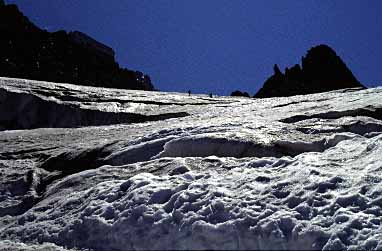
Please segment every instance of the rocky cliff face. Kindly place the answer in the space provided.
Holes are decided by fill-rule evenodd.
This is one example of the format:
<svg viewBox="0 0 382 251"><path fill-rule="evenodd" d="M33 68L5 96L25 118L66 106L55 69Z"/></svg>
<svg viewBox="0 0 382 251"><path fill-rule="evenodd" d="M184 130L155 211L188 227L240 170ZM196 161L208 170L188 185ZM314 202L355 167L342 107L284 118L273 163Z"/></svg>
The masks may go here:
<svg viewBox="0 0 382 251"><path fill-rule="evenodd" d="M354 76L334 50L326 45L319 45L310 49L305 57L302 57L302 67L297 64L291 68L286 68L285 73L281 72L277 65L274 66L274 74L266 80L263 86L255 96L259 98L272 97L278 97L323 92L347 88L365 88Z"/></svg>
<svg viewBox="0 0 382 251"><path fill-rule="evenodd" d="M141 72L120 68L114 57L114 51L110 48L80 32L68 33L64 31L59 31L51 33L40 29L31 22L20 12L16 5L0 5L0 76L22 78L79 84L91 86L130 89L153 90L154 88L149 77Z"/></svg>

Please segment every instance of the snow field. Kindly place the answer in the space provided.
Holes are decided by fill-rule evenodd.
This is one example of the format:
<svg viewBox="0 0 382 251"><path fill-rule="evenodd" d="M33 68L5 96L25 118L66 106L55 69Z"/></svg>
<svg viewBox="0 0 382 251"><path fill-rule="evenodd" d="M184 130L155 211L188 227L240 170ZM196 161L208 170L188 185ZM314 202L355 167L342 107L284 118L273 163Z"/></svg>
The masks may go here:
<svg viewBox="0 0 382 251"><path fill-rule="evenodd" d="M110 119L108 112L117 111L159 117L143 123L63 129L57 128L0 132L0 168L2 180L0 184L0 250L74 250L193 249L221 249L366 250L382 250L381 208L382 204L382 117L381 88L359 91L340 90L333 92L285 98L263 99L208 98L201 95L190 96L178 94L150 93L119 90L75 87L71 85L24 81L1 78L3 92L19 93L21 109L24 101L29 103L31 95L62 109L62 105L75 105L79 122L87 109L103 112L106 120ZM189 115L164 120L168 111ZM19 121L27 120L11 112L6 116L16 116ZM57 118L56 113L47 123ZM100 123L96 117L92 123Z"/></svg>
<svg viewBox="0 0 382 251"><path fill-rule="evenodd" d="M68 200L67 196L56 198L54 210L39 215L39 205L23 215L24 224L9 228L7 233L21 235L26 240L37 237L42 241L53 242L70 247L79 246L98 250L107 249L115 250L142 249L149 247L153 249L261 249L319 249L330 250L339 248L358 249L380 249L382 244L381 214L382 192L381 179L381 166L376 162L382 152L381 137L375 137L371 143L360 138L343 141L336 146L322 153L304 153L294 158L242 159L210 157L205 159L195 158L186 158L186 163L179 158L168 158L169 163L174 162L170 174L157 175L142 172L126 180L109 180L99 183L85 191L72 196L73 200ZM214 163L221 168L211 169L206 166L198 171L188 164L197 161ZM54 215L57 210L71 215L69 222L61 220L62 215ZM237 164L228 168L223 165L229 159ZM96 175L95 171L85 172L79 176ZM361 162L369 163L365 168L357 167ZM25 228L31 230L31 237L26 236ZM160 165L158 160L153 160L151 165ZM32 225L37 223L38 228L33 229ZM340 165L329 165L334 161ZM45 229L42 233L39 229Z"/></svg>

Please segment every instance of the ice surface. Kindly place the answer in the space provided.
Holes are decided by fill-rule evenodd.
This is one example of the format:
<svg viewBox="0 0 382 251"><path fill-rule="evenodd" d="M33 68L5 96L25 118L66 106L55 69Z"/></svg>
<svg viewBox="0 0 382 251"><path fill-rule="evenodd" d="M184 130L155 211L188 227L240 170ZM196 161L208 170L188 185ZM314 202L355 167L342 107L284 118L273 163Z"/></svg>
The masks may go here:
<svg viewBox="0 0 382 251"><path fill-rule="evenodd" d="M227 249L372 250L382 249L382 141L381 88L358 91L344 90L311 95L269 99L217 98L212 99L202 95L189 96L181 94L103 89L1 78L2 88L11 91L36 95L45 100L53 93L54 98L64 103L75 99L79 105L101 111L113 106L131 112L132 107L143 116L174 112L185 112L190 116L137 123L64 129L56 128L0 132L0 250L71 250L196 249ZM12 116L21 116L10 112Z"/></svg>
<svg viewBox="0 0 382 251"><path fill-rule="evenodd" d="M37 245L30 244L28 245L24 243L16 242L14 242L7 240L3 241L0 241L0 246L1 250L8 251L18 250L19 251L75 251L78 249L68 249L55 245L51 243L44 243Z"/></svg>

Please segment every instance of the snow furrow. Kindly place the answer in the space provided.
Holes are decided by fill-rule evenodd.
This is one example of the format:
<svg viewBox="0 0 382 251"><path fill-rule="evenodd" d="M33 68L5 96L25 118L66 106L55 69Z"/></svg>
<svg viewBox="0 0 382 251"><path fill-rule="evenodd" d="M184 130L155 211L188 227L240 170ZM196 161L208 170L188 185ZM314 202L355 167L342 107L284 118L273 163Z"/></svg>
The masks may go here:
<svg viewBox="0 0 382 251"><path fill-rule="evenodd" d="M0 88L0 112L1 116L0 121L0 130L29 129L47 127L78 127L93 126L128 123L140 123L148 121L162 120L188 116L189 114L185 112L179 112L156 115L144 115L136 113L110 112L81 108L75 105L63 104L50 100L46 100L34 95L22 93L10 92Z"/></svg>
<svg viewBox="0 0 382 251"><path fill-rule="evenodd" d="M328 111L328 112L309 115L297 115L287 118L280 120L281 122L288 123L294 123L305 120L317 118L318 119L338 119L342 117L348 117L346 116L356 117L361 116L373 118L382 121L382 108L370 106L371 107L357 108L359 109L340 111Z"/></svg>

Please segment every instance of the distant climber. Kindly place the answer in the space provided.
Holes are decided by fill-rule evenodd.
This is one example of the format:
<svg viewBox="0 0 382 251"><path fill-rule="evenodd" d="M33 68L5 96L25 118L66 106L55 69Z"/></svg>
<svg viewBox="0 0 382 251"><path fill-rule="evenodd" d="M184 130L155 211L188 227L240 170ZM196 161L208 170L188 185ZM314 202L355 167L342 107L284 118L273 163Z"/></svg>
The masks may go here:
<svg viewBox="0 0 382 251"><path fill-rule="evenodd" d="M191 96L191 90L188 90L188 95Z"/></svg>
<svg viewBox="0 0 382 251"><path fill-rule="evenodd" d="M213 98L213 94L211 92L209 95L210 98Z"/></svg>

